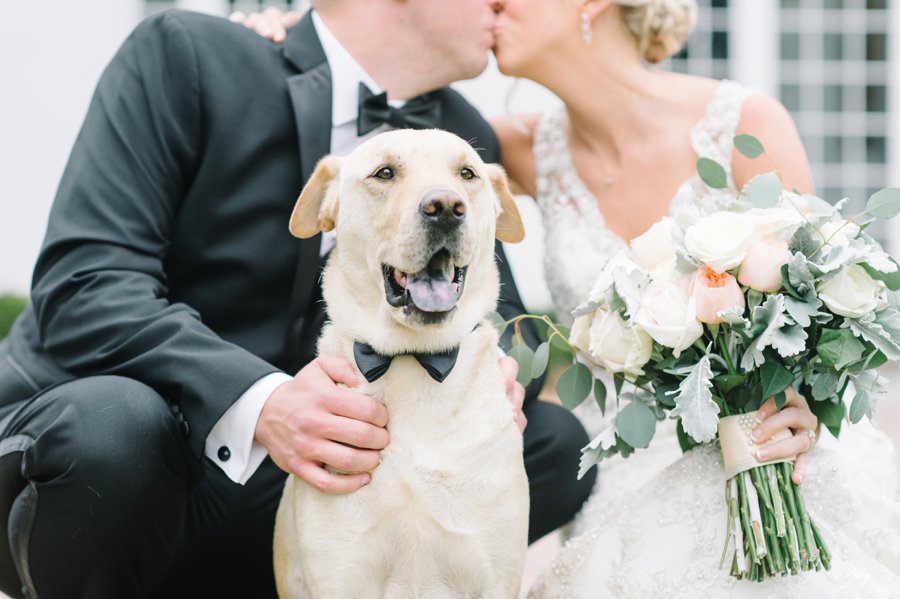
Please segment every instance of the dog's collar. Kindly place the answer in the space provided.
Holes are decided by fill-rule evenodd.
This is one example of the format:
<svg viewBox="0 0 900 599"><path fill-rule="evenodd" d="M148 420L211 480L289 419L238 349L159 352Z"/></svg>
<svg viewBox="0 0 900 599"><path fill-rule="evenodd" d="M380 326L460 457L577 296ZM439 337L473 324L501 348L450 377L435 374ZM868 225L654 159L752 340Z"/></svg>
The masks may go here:
<svg viewBox="0 0 900 599"><path fill-rule="evenodd" d="M358 367L368 382L373 382L385 374L394 358L400 355L408 355L413 357L436 382L443 382L453 369L456 363L459 351L459 346L454 347L447 351L440 353L416 353L396 354L392 356L386 356L378 353L370 346L364 342L356 341L353 348L354 357Z"/></svg>

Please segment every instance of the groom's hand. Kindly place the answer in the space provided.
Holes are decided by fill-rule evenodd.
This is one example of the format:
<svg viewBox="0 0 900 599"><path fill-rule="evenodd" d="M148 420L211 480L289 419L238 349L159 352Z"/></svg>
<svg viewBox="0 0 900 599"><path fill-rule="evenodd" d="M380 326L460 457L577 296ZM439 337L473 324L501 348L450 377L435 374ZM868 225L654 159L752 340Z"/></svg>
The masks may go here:
<svg viewBox="0 0 900 599"><path fill-rule="evenodd" d="M388 444L389 436L385 428L388 417L386 407L369 396L351 391L359 382L356 371L347 359L331 356L321 356L306 366L291 380L278 387L265 403L256 426L255 437L267 450L276 465L325 493L349 493L370 482L370 473L380 462L380 451ZM337 473L324 469L326 465L341 472ZM340 388L339 383L351 389Z"/></svg>

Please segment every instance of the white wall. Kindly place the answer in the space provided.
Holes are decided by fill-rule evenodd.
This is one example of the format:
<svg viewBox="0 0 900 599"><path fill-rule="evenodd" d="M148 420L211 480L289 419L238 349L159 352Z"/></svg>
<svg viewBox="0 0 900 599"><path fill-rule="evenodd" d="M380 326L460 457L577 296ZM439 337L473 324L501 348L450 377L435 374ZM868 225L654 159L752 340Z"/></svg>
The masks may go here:
<svg viewBox="0 0 900 599"><path fill-rule="evenodd" d="M43 237L48 211L69 152L87 108L93 88L104 66L142 14L142 4L137 0L50 0L45 2L5 2L0 20L0 73L3 89L0 95L0 179L3 183L0 193L0 293L7 291L25 292L29 286L31 270Z"/></svg>
<svg viewBox="0 0 900 599"><path fill-rule="evenodd" d="M0 68L4 93L0 94L0 178L4 182L0 194L0 293L10 291L27 294L32 270L43 237L47 215L61 175L95 85L103 69L125 37L144 14L141 0L49 0L37 6L29 2L6 2L0 25ZM540 275L540 235L538 215L530 199L521 202L529 236L524 244L510 249L510 259L529 309L545 309L550 303ZM506 96L511 81L501 76L493 65L478 79L460 83L459 88L485 115L504 113ZM529 82L522 82L512 98L513 111L542 110L556 101L551 94ZM193 8L213 8L209 0L193 0Z"/></svg>

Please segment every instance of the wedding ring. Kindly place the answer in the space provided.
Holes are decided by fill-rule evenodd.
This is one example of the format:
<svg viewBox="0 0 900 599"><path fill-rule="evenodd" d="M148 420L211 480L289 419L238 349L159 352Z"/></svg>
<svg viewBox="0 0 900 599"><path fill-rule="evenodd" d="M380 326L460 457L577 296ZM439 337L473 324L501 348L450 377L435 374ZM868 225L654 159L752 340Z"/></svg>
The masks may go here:
<svg viewBox="0 0 900 599"><path fill-rule="evenodd" d="M810 429L806 431L811 443L816 441L817 439L817 435L815 431Z"/></svg>

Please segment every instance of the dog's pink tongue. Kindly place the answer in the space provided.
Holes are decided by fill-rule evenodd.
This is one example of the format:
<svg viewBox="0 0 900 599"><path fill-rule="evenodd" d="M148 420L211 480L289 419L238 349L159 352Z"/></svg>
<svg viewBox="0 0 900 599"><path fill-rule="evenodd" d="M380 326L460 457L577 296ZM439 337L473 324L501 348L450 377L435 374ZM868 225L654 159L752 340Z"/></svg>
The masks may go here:
<svg viewBox="0 0 900 599"><path fill-rule="evenodd" d="M456 305L458 294L458 284L452 281L454 270L447 251L441 251L434 255L425 268L418 272L410 274L407 282L406 289L414 305L420 310L427 312L446 312L450 310Z"/></svg>
<svg viewBox="0 0 900 599"><path fill-rule="evenodd" d="M417 308L425 312L445 312L450 310L456 305L457 297L457 285L446 278L439 279L428 276L427 272L423 271L411 276L407 283L406 289L412 301Z"/></svg>

